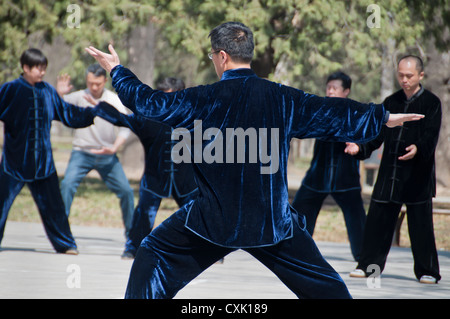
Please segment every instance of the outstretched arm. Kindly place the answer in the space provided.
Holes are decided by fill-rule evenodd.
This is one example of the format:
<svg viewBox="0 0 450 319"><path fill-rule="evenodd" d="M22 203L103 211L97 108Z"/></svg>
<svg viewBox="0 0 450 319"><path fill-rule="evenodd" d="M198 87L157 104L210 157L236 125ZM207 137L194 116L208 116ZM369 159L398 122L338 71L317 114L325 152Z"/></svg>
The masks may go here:
<svg viewBox="0 0 450 319"><path fill-rule="evenodd" d="M402 126L404 122L412 121L416 121L421 119L425 117L424 115L420 114L409 113L403 114L401 113L397 114L393 114L391 113L388 120L386 124L387 127L392 128L398 126Z"/></svg>
<svg viewBox="0 0 450 319"><path fill-rule="evenodd" d="M81 128L86 127L91 125L96 115L96 107L79 107L75 105L65 102L60 96L55 89L52 88L53 94L54 120L60 121L65 125L69 127L76 128Z"/></svg>
<svg viewBox="0 0 450 319"><path fill-rule="evenodd" d="M346 147L344 150L344 152L353 156L357 156L361 160L368 158L372 152L374 150L380 147L384 139L382 132L378 137L372 141L364 145L359 145L355 143L346 143ZM416 121L421 119L426 116L419 114L394 114L390 113L386 126L390 128L403 125L404 122L411 121ZM411 145L406 148L407 153L397 159L402 160L407 160L411 159L416 155L417 151L416 145Z"/></svg>

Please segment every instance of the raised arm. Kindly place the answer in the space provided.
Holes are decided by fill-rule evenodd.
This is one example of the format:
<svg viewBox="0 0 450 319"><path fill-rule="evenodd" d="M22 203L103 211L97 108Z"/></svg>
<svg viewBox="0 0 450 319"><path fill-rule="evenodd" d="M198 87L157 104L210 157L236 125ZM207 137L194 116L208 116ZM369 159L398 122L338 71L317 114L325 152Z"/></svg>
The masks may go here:
<svg viewBox="0 0 450 319"><path fill-rule="evenodd" d="M112 76L112 84L123 104L127 107L134 113L143 117L164 123L174 127L186 120L193 114L193 105L197 105L195 96L185 100L186 94L186 90L169 93L165 93L154 89L143 83L128 69L120 65L120 61L118 56L112 45L109 45L110 54L101 51L93 47L86 48L86 51L97 60L100 65Z"/></svg>
<svg viewBox="0 0 450 319"><path fill-rule="evenodd" d="M109 73L110 73L112 69L116 66L120 64L120 60L118 55L111 44L109 44L108 48L111 54L105 53L91 46L90 47L85 49L91 56L95 58L100 65Z"/></svg>

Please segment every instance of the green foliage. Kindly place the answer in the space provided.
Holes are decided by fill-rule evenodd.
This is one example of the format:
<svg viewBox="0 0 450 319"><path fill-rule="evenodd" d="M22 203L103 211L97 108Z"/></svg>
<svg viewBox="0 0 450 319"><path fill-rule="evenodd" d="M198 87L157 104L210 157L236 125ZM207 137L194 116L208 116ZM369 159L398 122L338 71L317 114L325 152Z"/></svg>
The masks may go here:
<svg viewBox="0 0 450 319"><path fill-rule="evenodd" d="M108 43L115 41L119 43L125 43L128 32L138 24L147 23L150 16L153 11L153 6L134 0L102 0L76 1L70 0L56 1L21 0L17 1L7 0L0 3L0 35L3 39L0 43L0 83L10 80L18 76L21 71L18 59L21 53L30 46L30 36L37 33L46 41L51 43L56 36L62 36L71 47L71 55L72 59L69 67L64 71L73 76L83 74L87 63L92 63L92 59L84 52L84 48L89 45L94 45L105 50ZM73 11L68 10L69 5L78 5L80 9L79 22L79 27L70 26L68 21ZM118 51L125 57L126 45L118 45Z"/></svg>
<svg viewBox="0 0 450 319"><path fill-rule="evenodd" d="M87 46L92 45L106 51L109 43L113 43L119 55L126 64L127 52L126 42L128 33L137 25L147 23L153 8L138 1L133 0L129 1L119 0L92 0L90 1L78 1L81 11L80 28L70 28L64 25L67 14L61 16L62 25L60 33L71 47L72 62L62 71L71 75L75 85L84 85L84 83L77 83L77 81L84 82L84 77L79 75L84 74L86 66L94 61L84 50ZM69 4L74 3L74 1L64 1L62 7L65 11Z"/></svg>
<svg viewBox="0 0 450 319"><path fill-rule="evenodd" d="M450 26L450 0L434 0L432 5L430 5L426 2L418 0L407 0L408 6L411 8L413 21L426 21L430 22L426 24L424 33L427 38L432 38L434 41L437 48L443 51L448 51L450 47L450 37L448 33Z"/></svg>
<svg viewBox="0 0 450 319"><path fill-rule="evenodd" d="M157 8L156 21L174 48L182 47L203 61L207 61L206 54L210 48L207 36L211 29L226 21L240 21L249 26L254 32L256 55L252 66L260 76L279 81L284 81L292 85L318 94L323 93L324 81L327 75L339 68L347 72L354 78L355 87L353 97L365 100L377 98L379 90L381 57L384 44L390 39L394 39L398 49L403 50L414 44L424 31L424 22L412 23L410 9L403 0L386 0L377 2L380 8L381 28L371 28L367 27L367 19L371 13L366 11L372 0L361 1L295 0L236 0L228 1L206 0L170 0ZM281 61L286 61L287 69L283 78L276 78L275 73ZM210 64L203 63L207 68Z"/></svg>
<svg viewBox="0 0 450 319"><path fill-rule="evenodd" d="M47 24L51 25L55 23L55 18L51 11L51 7L47 1L42 3L39 1L22 0L16 1L7 0L0 3L0 36L2 40L0 42L0 83L12 77L16 77L20 72L20 66L18 62L18 58L23 51L28 47L27 42L27 37L34 32L38 31L43 32L44 36L48 38L52 37L52 28L49 28Z"/></svg>
<svg viewBox="0 0 450 319"><path fill-rule="evenodd" d="M381 28L369 28L367 23L370 13L366 9L375 2L371 0L350 1L308 0L169 0L165 1L151 0L103 0L73 1L4 0L0 5L0 83L16 77L21 72L17 60L22 51L28 47L30 35L38 33L47 41L51 42L56 36L62 36L71 47L71 63L65 70L76 80L92 60L84 51L85 46L93 45L105 50L108 43L113 42L125 65L127 57L127 37L130 31L140 24L145 24L151 21L156 24L171 48L165 60L180 59L187 52L198 59L198 72L212 68L207 56L210 47L208 36L211 29L225 21L241 21L254 31L255 45L255 58L252 66L259 76L288 83L314 93L323 94L324 80L329 73L341 69L351 75L354 81L352 97L363 100L372 100L378 96L383 49L389 38L394 40L397 52L405 52L416 46L428 31L437 36L442 34L442 26L450 20L448 0L438 0L434 6L421 1L381 0L376 2L380 9ZM80 28L72 28L67 25L70 14L67 9L71 3L81 7ZM433 22L425 26L425 21Z"/></svg>

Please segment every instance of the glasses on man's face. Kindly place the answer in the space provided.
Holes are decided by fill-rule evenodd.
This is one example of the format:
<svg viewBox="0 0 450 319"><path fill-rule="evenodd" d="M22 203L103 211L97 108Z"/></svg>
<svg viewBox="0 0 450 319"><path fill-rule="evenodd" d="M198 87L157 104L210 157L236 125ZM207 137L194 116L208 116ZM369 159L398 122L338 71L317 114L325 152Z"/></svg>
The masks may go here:
<svg viewBox="0 0 450 319"><path fill-rule="evenodd" d="M211 59L212 61L213 54L219 53L221 50L215 50L217 51L209 52L208 55L209 59Z"/></svg>

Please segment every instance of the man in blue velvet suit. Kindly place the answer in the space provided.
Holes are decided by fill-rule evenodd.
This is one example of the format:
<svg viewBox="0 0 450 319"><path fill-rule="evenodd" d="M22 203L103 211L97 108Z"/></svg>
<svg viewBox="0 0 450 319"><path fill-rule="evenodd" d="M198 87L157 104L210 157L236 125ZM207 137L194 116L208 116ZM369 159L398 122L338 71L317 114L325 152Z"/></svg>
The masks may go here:
<svg viewBox="0 0 450 319"><path fill-rule="evenodd" d="M142 83L131 71L120 65L119 57L110 44L108 54L91 47L85 49L112 75L112 83L123 103L135 113L170 125L182 135L179 155L172 152L172 157L192 163L199 192L195 200L184 206L156 228L142 241L132 268L125 298L172 298L182 288L212 264L236 249L244 249L274 272L299 298L351 298L344 282L337 273L324 259L305 228L303 217L290 207L288 200L287 177L287 162L290 138L321 137L346 141L366 141L376 137L383 124L397 125L406 120L422 118L417 115L388 115L382 105L362 104L348 99L324 98L259 78L250 68L254 49L253 36L250 29L241 23L227 22L211 30L211 58L220 81L210 85L200 86L173 93L157 91ZM184 150L190 150L190 160L185 157ZM257 141L256 155L254 145L246 140Z"/></svg>
<svg viewBox="0 0 450 319"><path fill-rule="evenodd" d="M130 128L140 140L145 152L145 164L144 173L141 179L139 194L139 201L134 213L131 227L122 257L123 259L134 258L141 242L152 230L162 198L172 196L180 207L188 203L196 197L198 192L191 163L175 163L171 158L171 152L174 142L172 138L172 128L165 124L147 119L141 116L134 114L127 115L120 112L109 104L101 104L96 112L98 116L115 125ZM184 82L174 78L167 78L158 85L158 89L167 92L174 92L184 89Z"/></svg>
<svg viewBox="0 0 450 319"><path fill-rule="evenodd" d="M7 217L13 201L25 184L29 186L32 195L38 207L48 238L57 252L71 254L77 254L77 247L71 232L60 191L58 179L53 159L50 137L51 124L52 120L57 120L68 126L76 128L92 125L95 114L95 108L81 108L63 101L59 96L55 88L42 80L47 66L47 59L39 50L31 48L25 51L22 55L20 60L24 73L17 79L4 84L0 89L0 119L4 124L5 136L0 171L0 243L3 236Z"/></svg>
<svg viewBox="0 0 450 319"><path fill-rule="evenodd" d="M314 151L310 166L292 203L293 208L305 215L307 232L313 235L317 218L325 198L330 194L343 212L352 254L355 260L358 260L363 236L363 232L366 216L363 201L361 195L361 190L359 168L359 161L350 154L345 153L346 143L328 141L316 138L314 146ZM326 96L333 97L347 98L351 89L351 78L345 73L339 71L328 76L326 84Z"/></svg>

